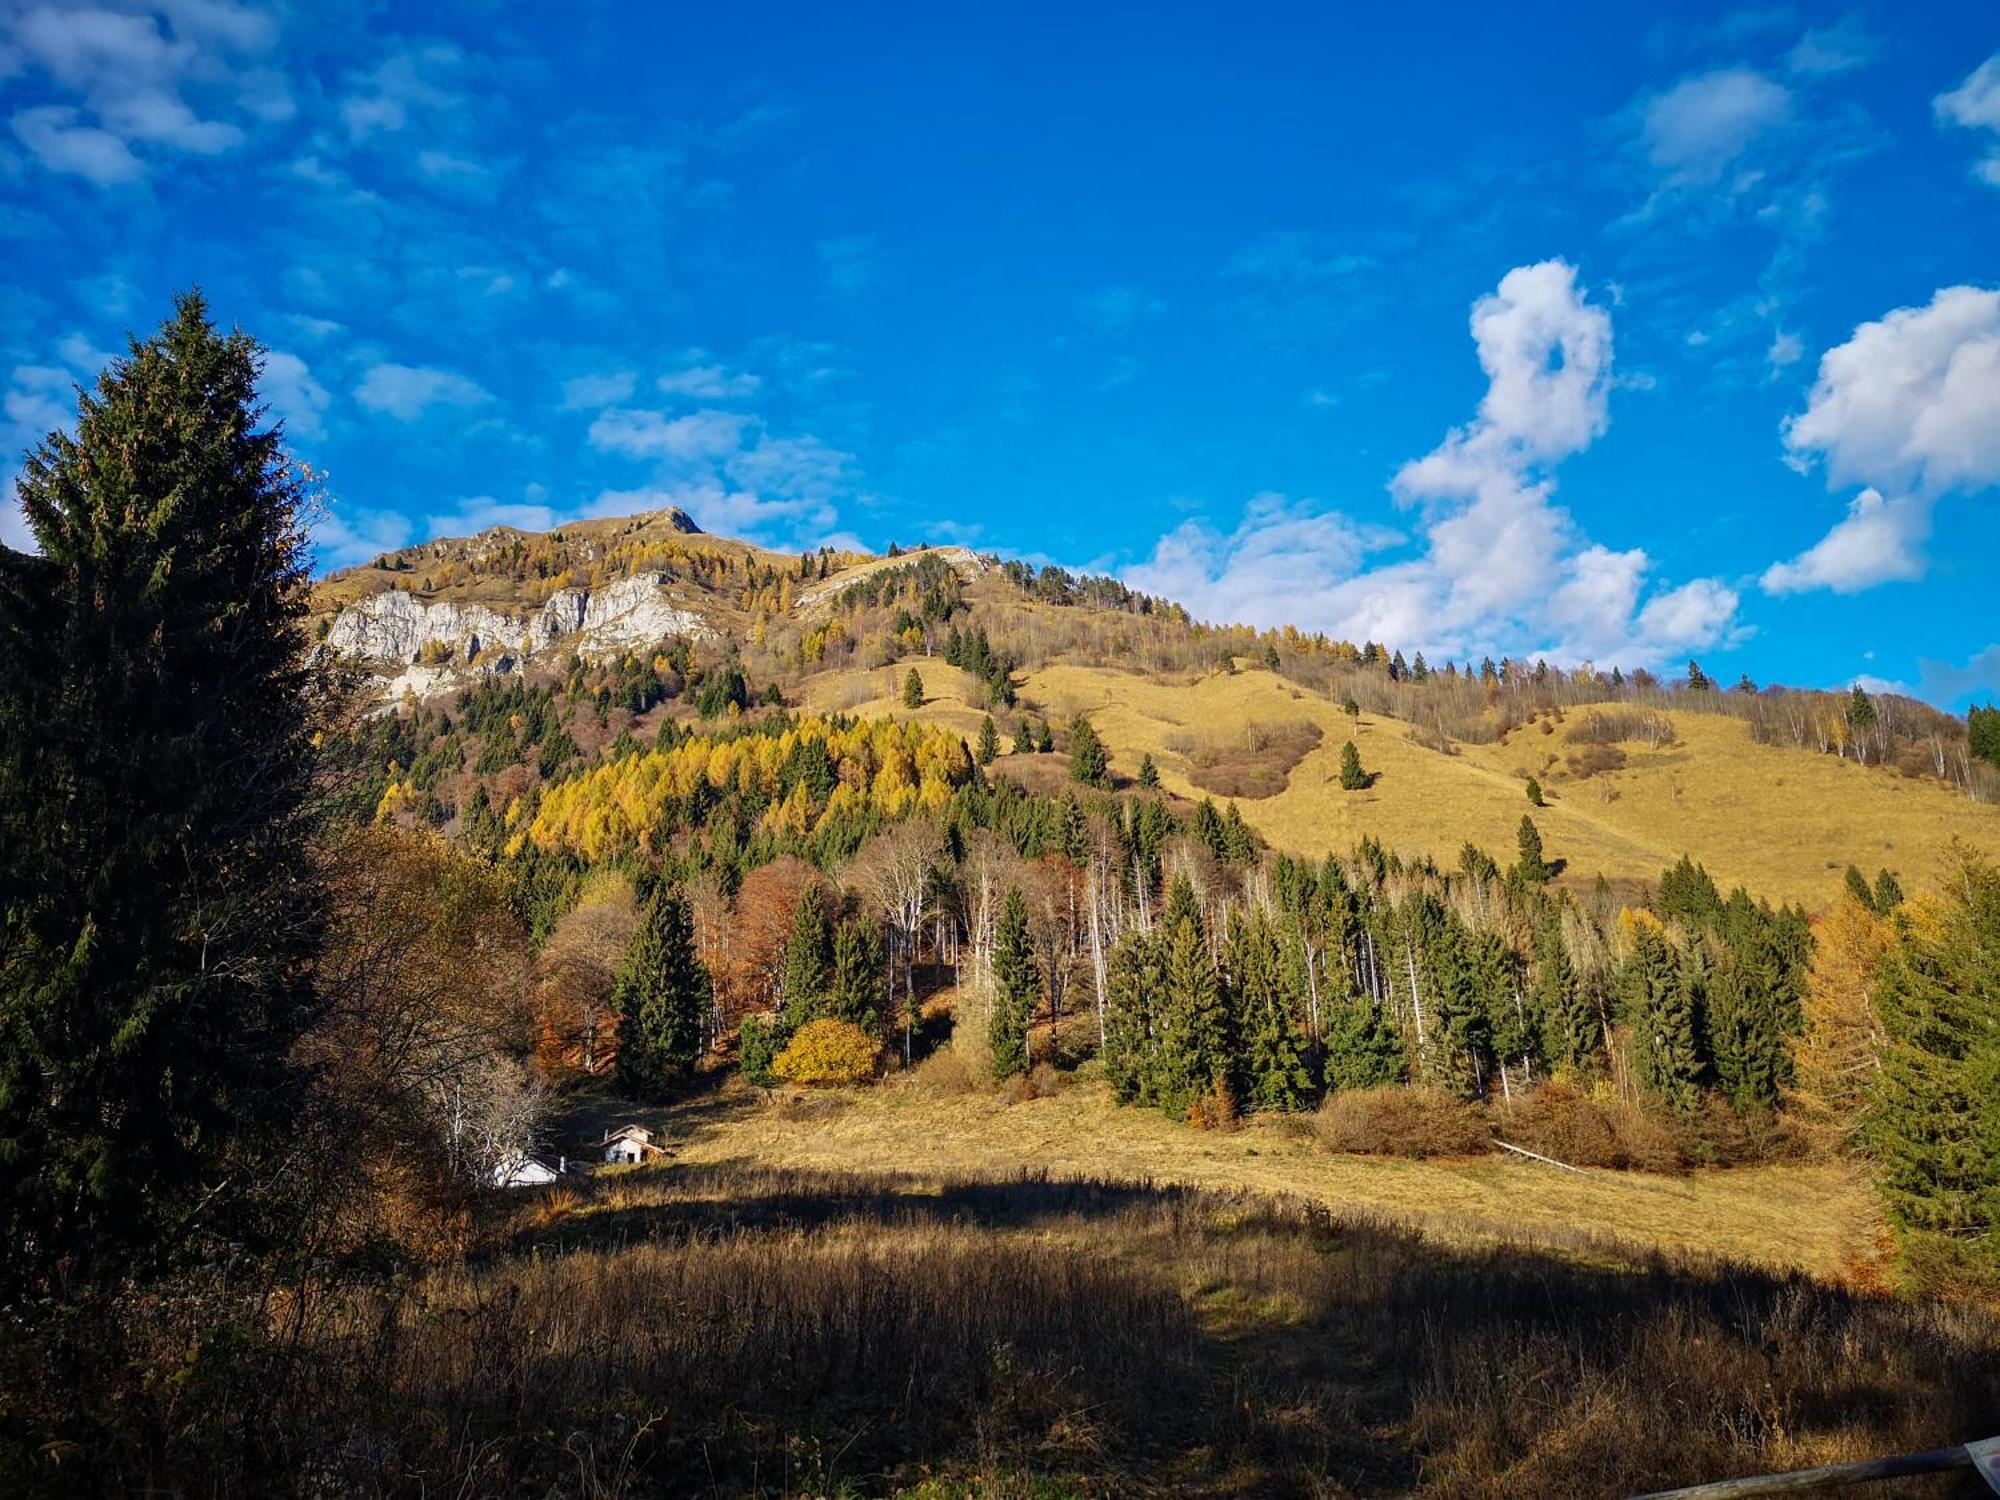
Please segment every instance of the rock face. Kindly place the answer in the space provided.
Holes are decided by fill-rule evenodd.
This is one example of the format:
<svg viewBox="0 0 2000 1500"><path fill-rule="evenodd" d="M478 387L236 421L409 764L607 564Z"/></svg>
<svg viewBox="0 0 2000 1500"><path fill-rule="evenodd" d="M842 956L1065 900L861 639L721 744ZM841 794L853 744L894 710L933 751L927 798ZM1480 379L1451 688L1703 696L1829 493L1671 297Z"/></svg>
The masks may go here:
<svg viewBox="0 0 2000 1500"><path fill-rule="evenodd" d="M516 617L482 605L425 601L408 592L393 590L371 596L343 609L330 627L325 643L333 653L398 668L415 661L428 649L446 647L452 659L465 664L486 651L495 670L509 670L514 654L529 654L564 639L585 656L641 648L678 636L704 637L713 633L699 615L671 604L664 591L665 577L641 573L595 591L574 587L555 592L537 612Z"/></svg>

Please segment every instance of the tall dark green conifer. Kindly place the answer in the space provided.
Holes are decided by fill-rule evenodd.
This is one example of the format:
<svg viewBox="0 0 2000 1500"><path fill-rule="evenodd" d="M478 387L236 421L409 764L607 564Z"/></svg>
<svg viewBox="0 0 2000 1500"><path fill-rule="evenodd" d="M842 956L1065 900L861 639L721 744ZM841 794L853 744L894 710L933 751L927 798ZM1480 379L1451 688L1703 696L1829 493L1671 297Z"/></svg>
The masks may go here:
<svg viewBox="0 0 2000 1500"><path fill-rule="evenodd" d="M1118 1103L1152 1103L1157 1001L1163 992L1165 980L1161 945L1155 934L1132 930L1116 945L1108 961L1104 1055L1106 1078Z"/></svg>
<svg viewBox="0 0 2000 1500"><path fill-rule="evenodd" d="M999 744L996 726L990 714L983 717L976 745L975 757L979 765L984 766L991 765L998 755Z"/></svg>
<svg viewBox="0 0 2000 1500"><path fill-rule="evenodd" d="M1964 1266L1990 1286L2000 1277L2000 1005L2000 870L1969 858L1946 881L1941 899L1917 918L1899 916L1894 940L1878 966L1874 1002L1886 1037L1864 1131L1890 1218L1919 1256L1919 1270L1954 1274Z"/></svg>
<svg viewBox="0 0 2000 1500"><path fill-rule="evenodd" d="M1634 1070L1641 1084L1675 1108L1690 1112L1698 1106L1702 1066L1700 1042L1690 990L1682 981L1673 948L1657 925L1642 918L1631 923L1631 950L1620 973L1622 1007L1632 1029Z"/></svg>
<svg viewBox="0 0 2000 1500"><path fill-rule="evenodd" d="M816 882L804 887L795 907L792 931L786 943L779 987L785 1030L793 1031L822 1015L834 975L834 955L824 892Z"/></svg>
<svg viewBox="0 0 2000 1500"><path fill-rule="evenodd" d="M1029 1064L1029 1027L1038 991L1038 980L1032 944L1027 900L1019 888L1010 886L996 925L992 956L994 991L988 1034L994 1078L1003 1079L1027 1072Z"/></svg>
<svg viewBox="0 0 2000 1500"><path fill-rule="evenodd" d="M282 453L280 432L260 426L255 384L263 351L246 335L218 333L199 294L187 294L158 333L112 364L81 399L75 438L53 433L27 457L18 491L40 558L0 551L0 1156L9 1185L0 1206L8 1273L34 1277L61 1266L78 1275L148 1245L170 1225L179 1244L217 1221L265 1171L297 1109L289 1049L313 1016L313 968L324 908L307 859L315 686L302 629L308 571L301 478Z"/></svg>
<svg viewBox="0 0 2000 1500"><path fill-rule="evenodd" d="M1261 911L1249 918L1237 918L1230 932L1230 996L1235 1008L1235 1029L1241 1040L1241 1075L1246 1101L1255 1108L1288 1111L1303 1107L1313 1091L1313 1080L1306 1061L1307 1046L1300 1015L1302 1003L1289 982L1291 976L1268 916Z"/></svg>
<svg viewBox="0 0 2000 1500"><path fill-rule="evenodd" d="M879 1036L882 1021L876 1007L883 991L884 952L879 930L873 921L858 915L843 919L836 930L832 958L832 976L825 1007L827 1016L859 1025Z"/></svg>
<svg viewBox="0 0 2000 1500"><path fill-rule="evenodd" d="M1228 1086L1231 1054L1227 1008L1202 927L1197 919L1182 915L1165 934L1164 989L1158 1012L1158 1043L1152 1089L1155 1102L1172 1118L1185 1118L1194 1102L1211 1092L1219 1081Z"/></svg>
<svg viewBox="0 0 2000 1500"><path fill-rule="evenodd" d="M1719 1085L1739 1109L1772 1107L1778 1102L1780 1087L1786 1077L1786 1057L1783 1034L1767 986L1758 982L1733 952L1724 952L1708 982L1706 1018L1710 1051Z"/></svg>
<svg viewBox="0 0 2000 1500"><path fill-rule="evenodd" d="M710 979L695 953L691 906L678 892L662 888L649 902L614 990L613 1007L619 1018L619 1073L626 1088L644 1097L658 1098L691 1072L700 1055L711 1002Z"/></svg>

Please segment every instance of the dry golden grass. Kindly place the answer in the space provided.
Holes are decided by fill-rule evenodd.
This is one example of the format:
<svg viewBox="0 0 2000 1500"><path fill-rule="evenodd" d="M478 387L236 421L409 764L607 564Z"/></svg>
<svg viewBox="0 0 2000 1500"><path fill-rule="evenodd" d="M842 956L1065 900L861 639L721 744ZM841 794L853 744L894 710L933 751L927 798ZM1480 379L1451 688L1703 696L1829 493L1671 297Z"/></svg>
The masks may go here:
<svg viewBox="0 0 2000 1500"><path fill-rule="evenodd" d="M1175 680L1059 663L1028 675L1023 698L1057 718L1088 711L1120 774L1135 774L1142 754L1152 753L1168 790L1199 797L1187 760L1172 748L1194 730L1211 735L1241 724L1311 720L1325 730L1324 741L1298 763L1280 795L1240 802L1245 817L1275 848L1305 856L1347 851L1366 834L1397 850L1453 861L1468 838L1503 860L1511 857L1520 816L1531 810L1551 857L1566 859L1568 879L1652 880L1685 852L1704 864L1725 890L1739 882L1759 896L1823 907L1850 861L1871 874L1884 865L1898 869L1907 885L1923 884L1951 837L2000 854L2000 808L1979 805L1938 783L1803 750L1756 744L1743 721L1723 715L1675 712L1679 743L1662 749L1626 744L1627 768L1576 781L1559 767L1570 745L1560 728L1544 736L1538 724L1518 728L1502 743L1460 746L1451 756L1416 743L1410 724L1369 713L1352 720L1337 705L1261 669ZM1376 781L1368 791L1345 793L1337 781L1340 749L1351 737ZM1550 805L1532 810L1524 793L1528 774L1541 778Z"/></svg>
<svg viewBox="0 0 2000 1500"><path fill-rule="evenodd" d="M949 1178L1041 1170L1056 1177L1110 1179L1283 1195L1417 1224L1457 1239L1561 1244L1581 1233L1642 1247L1710 1253L1766 1267L1837 1277L1874 1263L1878 1220L1867 1185L1844 1167L1787 1165L1698 1172L1683 1178L1612 1172L1569 1173L1519 1160L1490 1157L1421 1162L1337 1155L1322 1148L1303 1121L1259 1117L1235 1134L1197 1132L1149 1110L1117 1107L1101 1084L1083 1081L1054 1095L1011 1104L990 1093L938 1095L908 1086L820 1094L800 1105L783 1092L769 1102L745 1088L679 1112L668 1125L676 1164L749 1164L776 1168L867 1171L899 1166Z"/></svg>
<svg viewBox="0 0 2000 1500"><path fill-rule="evenodd" d="M973 743L986 713L984 685L975 677L934 657L907 657L889 666L843 668L818 673L804 679L796 689L797 704L804 712L820 714L843 713L865 718L913 719L943 725ZM924 705L913 712L902 701L903 682L913 667L924 683Z"/></svg>

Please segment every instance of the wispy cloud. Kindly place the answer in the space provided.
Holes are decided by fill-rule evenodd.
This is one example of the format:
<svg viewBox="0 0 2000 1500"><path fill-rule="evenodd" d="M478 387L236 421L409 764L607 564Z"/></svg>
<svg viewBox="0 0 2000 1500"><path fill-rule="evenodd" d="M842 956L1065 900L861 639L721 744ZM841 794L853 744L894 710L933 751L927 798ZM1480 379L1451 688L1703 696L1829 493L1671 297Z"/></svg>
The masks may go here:
<svg viewBox="0 0 2000 1500"><path fill-rule="evenodd" d="M419 420L436 406L464 409L481 406L493 399L490 393L466 376L443 369L384 362L370 366L355 392L355 399L363 408L407 423Z"/></svg>
<svg viewBox="0 0 2000 1500"><path fill-rule="evenodd" d="M1934 101L1934 110L1939 123L1975 131L1982 137L1985 154L1972 168L1975 177L1990 185L2000 188L2000 52L1985 61L1957 87L1938 96Z"/></svg>

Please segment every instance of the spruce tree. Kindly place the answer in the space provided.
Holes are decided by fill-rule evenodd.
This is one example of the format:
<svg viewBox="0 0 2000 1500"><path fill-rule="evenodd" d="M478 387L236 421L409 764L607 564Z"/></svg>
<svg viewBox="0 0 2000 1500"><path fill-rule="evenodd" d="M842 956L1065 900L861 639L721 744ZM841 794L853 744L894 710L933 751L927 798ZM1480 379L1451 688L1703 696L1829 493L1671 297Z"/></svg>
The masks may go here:
<svg viewBox="0 0 2000 1500"><path fill-rule="evenodd" d="M1109 789L1111 782L1107 756L1101 741L1087 718L1080 714L1073 719L1070 728L1070 777L1088 787Z"/></svg>
<svg viewBox="0 0 2000 1500"><path fill-rule="evenodd" d="M1517 831L1518 850L1515 874L1523 882L1530 885L1545 885L1553 873L1546 861L1540 834L1530 815L1524 814Z"/></svg>
<svg viewBox="0 0 2000 1500"><path fill-rule="evenodd" d="M9 1179L0 1210L8 1277L38 1278L59 1265L78 1278L152 1248L171 1225L175 1250L201 1233L232 1226L296 1121L299 1081L287 1058L315 1012L312 971L325 909L308 857L317 679L306 657L306 484L257 406L261 348L243 333L218 333L199 294L188 293L159 332L110 365L81 399L75 437L52 433L26 457L17 492L40 557L0 550L0 1152Z"/></svg>
<svg viewBox="0 0 2000 1500"><path fill-rule="evenodd" d="M823 1015L834 972L834 957L824 892L816 882L803 888L795 906L792 930L785 945L783 966L780 976L780 996L784 1026L788 1033Z"/></svg>
<svg viewBox="0 0 2000 1500"><path fill-rule="evenodd" d="M1537 807L1542 807L1546 805L1543 789L1538 779L1531 776L1526 783L1526 795L1531 804Z"/></svg>
<svg viewBox="0 0 2000 1500"><path fill-rule="evenodd" d="M1032 722L1024 715L1017 723L1013 739L1013 751L1017 754L1030 754L1034 752L1036 743Z"/></svg>
<svg viewBox="0 0 2000 1500"><path fill-rule="evenodd" d="M982 766L991 765L998 755L999 745L997 730L993 718L988 714L983 717L981 727L977 741L976 756L977 763Z"/></svg>
<svg viewBox="0 0 2000 1500"><path fill-rule="evenodd" d="M1362 766L1355 743L1350 740L1344 743L1341 755L1339 782L1343 790L1354 791L1367 789L1372 779Z"/></svg>
<svg viewBox="0 0 2000 1500"><path fill-rule="evenodd" d="M1363 1089L1404 1081L1406 1074L1406 1052L1392 1022L1381 1007L1364 994L1322 1003L1325 1083L1329 1089Z"/></svg>
<svg viewBox="0 0 2000 1500"><path fill-rule="evenodd" d="M1911 1250L1921 1251L1919 1271L1970 1272L1990 1286L2000 1274L2000 1027L2000 870L1968 857L1944 884L1943 894L1895 923L1895 937L1877 967L1874 1001L1885 1038L1865 1129L1888 1215Z"/></svg>
<svg viewBox="0 0 2000 1500"><path fill-rule="evenodd" d="M1543 929L1537 942L1534 982L1535 1007L1542 1023L1544 1052L1551 1065L1579 1075L1594 1070L1602 1051L1602 1029L1595 1007L1574 969L1557 924L1551 921Z"/></svg>
<svg viewBox="0 0 2000 1500"><path fill-rule="evenodd" d="M1701 1047L1689 991L1683 984L1671 945L1656 922L1640 914L1626 914L1631 948L1620 975L1622 1007L1632 1030L1634 1072L1643 1086L1679 1111L1693 1111L1700 1102Z"/></svg>
<svg viewBox="0 0 2000 1500"><path fill-rule="evenodd" d="M911 667L904 681L902 691L902 703L905 708L912 710L920 709L924 702L924 687L921 675L916 668Z"/></svg>
<svg viewBox="0 0 2000 1500"><path fill-rule="evenodd" d="M1159 1010L1158 1046L1153 1073L1153 1099L1170 1118L1185 1119L1194 1103L1221 1084L1229 1086L1230 1041L1225 1000L1200 923L1183 915L1166 934L1163 995Z"/></svg>
<svg viewBox="0 0 2000 1500"><path fill-rule="evenodd" d="M1134 929L1115 946L1107 964L1104 1064L1107 1082L1119 1103L1151 1103L1155 1060L1156 1006L1165 986L1161 944L1155 935Z"/></svg>
<svg viewBox="0 0 2000 1500"><path fill-rule="evenodd" d="M1255 1108L1288 1111L1301 1108L1313 1090L1312 1076L1306 1062L1307 1045L1300 1018L1303 1007L1290 982L1290 974L1268 917L1260 911L1253 918L1238 918L1232 925L1230 948L1230 994L1235 1010L1234 1028L1242 1040L1242 1073L1246 1099Z"/></svg>
<svg viewBox="0 0 2000 1500"><path fill-rule="evenodd" d="M1052 732L1046 720L1039 722L1036 727L1035 746L1036 753L1049 754L1055 750Z"/></svg>
<svg viewBox="0 0 2000 1500"><path fill-rule="evenodd" d="M879 1036L882 1021L875 1004L883 989L884 952L879 930L874 922L862 916L849 916L839 923L835 936L832 957L832 975L824 1009L826 1016L858 1025Z"/></svg>
<svg viewBox="0 0 2000 1500"><path fill-rule="evenodd" d="M1029 925L1029 910L1026 898L1018 887L1009 887L995 931L991 963L994 985L993 1003L988 1032L994 1078L1000 1080L1027 1072L1029 1064L1029 1027L1039 987Z"/></svg>
<svg viewBox="0 0 2000 1500"><path fill-rule="evenodd" d="M1720 1088L1739 1109L1769 1108L1776 1105L1786 1066L1784 1039L1768 991L1731 951L1724 951L1709 979L1706 1014L1710 1053Z"/></svg>
<svg viewBox="0 0 2000 1500"><path fill-rule="evenodd" d="M678 1080L688 1076L699 1058L711 1002L710 978L695 952L691 907L679 893L662 888L650 899L619 975L612 1006L619 1019L619 1073L625 1088L643 1097L659 1098Z"/></svg>
<svg viewBox="0 0 2000 1500"><path fill-rule="evenodd" d="M1142 757L1137 776L1137 782L1140 787L1149 790L1157 790L1160 786L1160 779L1157 767L1150 753L1146 753Z"/></svg>

